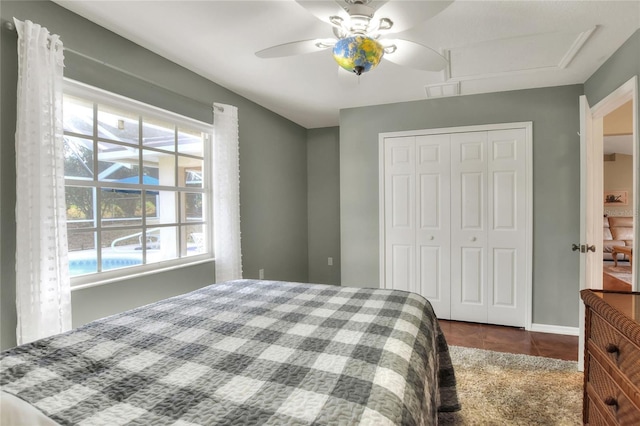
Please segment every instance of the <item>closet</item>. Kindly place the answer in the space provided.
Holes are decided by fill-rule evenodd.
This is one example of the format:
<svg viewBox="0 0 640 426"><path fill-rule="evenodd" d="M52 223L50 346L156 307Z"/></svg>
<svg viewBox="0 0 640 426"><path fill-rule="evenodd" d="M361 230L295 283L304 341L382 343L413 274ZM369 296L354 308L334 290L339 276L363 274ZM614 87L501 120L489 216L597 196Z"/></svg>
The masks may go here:
<svg viewBox="0 0 640 426"><path fill-rule="evenodd" d="M422 295L430 301L439 318L524 327L530 326L531 258L531 122L380 134L380 255L382 287L412 291Z"/></svg>

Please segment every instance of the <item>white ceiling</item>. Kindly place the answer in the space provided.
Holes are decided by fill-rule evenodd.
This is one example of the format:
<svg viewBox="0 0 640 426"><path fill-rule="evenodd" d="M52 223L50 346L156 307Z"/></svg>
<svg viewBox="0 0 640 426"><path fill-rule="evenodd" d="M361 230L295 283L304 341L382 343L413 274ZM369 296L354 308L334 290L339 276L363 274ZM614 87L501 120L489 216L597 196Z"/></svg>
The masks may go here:
<svg viewBox="0 0 640 426"><path fill-rule="evenodd" d="M58 4L263 106L307 128L338 126L339 110L345 108L426 99L425 86L431 86L430 93L447 92L458 85L462 95L582 83L606 61L640 26L640 1L457 1L433 18L396 36L426 45L439 52L450 55L450 69L442 72L426 72L403 67L383 60L377 68L361 76L340 74L329 50L294 57L262 59L255 56L255 52L274 45L300 40L332 37L331 28L292 0L263 1L179 1L53 0ZM444 91L432 86L448 82Z"/></svg>
<svg viewBox="0 0 640 426"><path fill-rule="evenodd" d="M633 155L633 135L617 135L615 136L605 136L603 140L603 153L607 155L616 153L629 155Z"/></svg>

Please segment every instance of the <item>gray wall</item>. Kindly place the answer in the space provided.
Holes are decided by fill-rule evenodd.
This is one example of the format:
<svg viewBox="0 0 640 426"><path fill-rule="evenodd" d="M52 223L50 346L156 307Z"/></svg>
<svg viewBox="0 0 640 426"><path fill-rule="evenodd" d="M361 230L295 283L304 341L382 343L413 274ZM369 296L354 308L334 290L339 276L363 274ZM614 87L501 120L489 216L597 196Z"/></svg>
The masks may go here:
<svg viewBox="0 0 640 426"><path fill-rule="evenodd" d="M334 127L309 130L307 139L308 213L309 271L309 282L340 285L340 247L339 170L339 127ZM333 266L328 265L328 257L333 257Z"/></svg>
<svg viewBox="0 0 640 426"><path fill-rule="evenodd" d="M588 80L584 83L584 91L589 103L592 107L620 86L625 83L635 75L640 81L640 30L637 30ZM635 201L635 212L636 216L640 215L640 196ZM637 114L636 121L640 127L640 105L636 105ZM635 229L635 235L636 247L639 240L640 242L640 229ZM636 173L636 188L640 188L640 173ZM636 144L638 141L639 135L636 135ZM640 277L636 276L636 282Z"/></svg>
<svg viewBox="0 0 640 426"><path fill-rule="evenodd" d="M597 103L634 76L640 76L640 30L637 30L599 69L590 76L584 84L584 92L592 107Z"/></svg>
<svg viewBox="0 0 640 426"><path fill-rule="evenodd" d="M65 76L83 82L207 122L212 121L211 103L215 101L238 106L239 114L242 237L244 277L257 278L259 269L265 269L265 278L299 281L308 281L307 180L306 129L301 127L250 101L112 33L48 1L2 1L0 10L1 21L8 21L14 16L22 20L29 19L60 35L65 47L112 65L125 72L120 72L69 52L65 53ZM15 344L15 157L14 145L17 71L16 34L2 28L1 52L0 175L2 180L0 185L1 285L0 347L6 348ZM214 282L214 265L210 263L170 272L72 292L74 326L96 318L187 291ZM154 84L146 83L135 76L142 76Z"/></svg>
<svg viewBox="0 0 640 426"><path fill-rule="evenodd" d="M582 85L564 86L419 101L341 110L340 118L340 208L342 271L342 285L378 287L380 280L379 273L378 134L385 132L526 121L533 121L533 323L577 327L579 301L578 256L570 250L571 244L576 241L579 234L579 141L577 133L579 128L578 97L583 94Z"/></svg>

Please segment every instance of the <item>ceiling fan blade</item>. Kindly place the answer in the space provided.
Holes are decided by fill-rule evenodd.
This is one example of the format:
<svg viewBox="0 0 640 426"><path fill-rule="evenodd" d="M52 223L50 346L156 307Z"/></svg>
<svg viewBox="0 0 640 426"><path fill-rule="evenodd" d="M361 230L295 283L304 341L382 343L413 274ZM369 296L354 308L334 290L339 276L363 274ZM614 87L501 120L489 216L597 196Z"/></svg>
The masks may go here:
<svg viewBox="0 0 640 426"><path fill-rule="evenodd" d="M377 10L378 10L385 4L390 0L372 0L367 4L370 6Z"/></svg>
<svg viewBox="0 0 640 426"><path fill-rule="evenodd" d="M300 5L316 17L322 21L330 24L329 17L332 16L340 16L343 18L349 17L344 8L339 5L336 1L332 0L294 0Z"/></svg>
<svg viewBox="0 0 640 426"><path fill-rule="evenodd" d="M259 58L273 58L291 56L317 52L330 47L337 41L333 39L313 39L311 40L297 41L274 46L272 47L261 50L255 53ZM319 43L323 43L320 46Z"/></svg>
<svg viewBox="0 0 640 426"><path fill-rule="evenodd" d="M398 39L385 39L380 41L386 46L391 45L395 45L397 49L392 53L385 53L383 58L400 65L420 70L429 71L439 71L443 69L447 66L448 62L445 58L434 50L421 44L406 40Z"/></svg>
<svg viewBox="0 0 640 426"><path fill-rule="evenodd" d="M453 3L453 0L431 1L395 1L391 0L382 5L375 13L375 17L379 19L385 17L390 18L395 25L388 32L395 33L405 31L433 17L441 12Z"/></svg>

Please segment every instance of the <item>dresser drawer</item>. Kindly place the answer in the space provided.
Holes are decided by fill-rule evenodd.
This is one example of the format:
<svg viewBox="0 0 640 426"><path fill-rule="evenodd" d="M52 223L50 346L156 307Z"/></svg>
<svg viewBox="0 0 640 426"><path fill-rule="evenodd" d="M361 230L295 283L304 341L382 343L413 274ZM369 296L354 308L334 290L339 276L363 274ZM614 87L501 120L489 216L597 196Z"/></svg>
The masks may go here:
<svg viewBox="0 0 640 426"><path fill-rule="evenodd" d="M604 353L612 363L615 366L636 386L640 383L640 360L638 354L640 350L637 346L625 337L601 317L594 312L591 316L591 328L590 341Z"/></svg>
<svg viewBox="0 0 640 426"><path fill-rule="evenodd" d="M609 424L598 410L595 404L591 398L588 398L588 426L608 426Z"/></svg>
<svg viewBox="0 0 640 426"><path fill-rule="evenodd" d="M634 425L640 423L640 411L627 397L599 363L590 355L588 381L589 385L588 390L590 399L599 401L605 409L608 415L619 424L624 425ZM590 401L591 406L596 402ZM593 411L590 408L589 412Z"/></svg>

